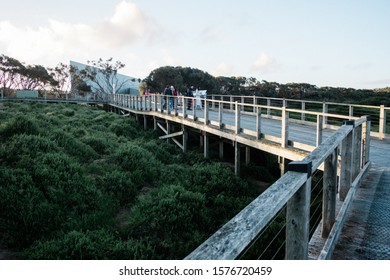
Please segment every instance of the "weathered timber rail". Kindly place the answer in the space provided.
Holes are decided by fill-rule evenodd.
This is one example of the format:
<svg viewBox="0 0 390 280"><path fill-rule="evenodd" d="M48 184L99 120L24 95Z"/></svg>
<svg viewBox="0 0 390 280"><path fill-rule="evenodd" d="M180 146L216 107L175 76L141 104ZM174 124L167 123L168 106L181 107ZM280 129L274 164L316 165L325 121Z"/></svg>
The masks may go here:
<svg viewBox="0 0 390 280"><path fill-rule="evenodd" d="M390 108L383 105L378 106L354 104L329 102L324 102L305 100L287 99L267 97L247 96L215 95L211 95L210 99L215 100L220 100L233 102L237 101L241 103L263 105L267 105L267 115L278 118L278 114L273 114L271 107L280 107L285 106L291 109L297 109L301 110L295 114L294 119L303 122L311 121L309 116L305 114L305 111L317 111L325 114L330 113L352 117L367 115L371 115L371 135L380 139L382 139L390 137L390 127L387 121L388 121L390 113ZM331 118L324 115L323 122L323 126L324 128L328 126L332 127L332 123L334 123Z"/></svg>

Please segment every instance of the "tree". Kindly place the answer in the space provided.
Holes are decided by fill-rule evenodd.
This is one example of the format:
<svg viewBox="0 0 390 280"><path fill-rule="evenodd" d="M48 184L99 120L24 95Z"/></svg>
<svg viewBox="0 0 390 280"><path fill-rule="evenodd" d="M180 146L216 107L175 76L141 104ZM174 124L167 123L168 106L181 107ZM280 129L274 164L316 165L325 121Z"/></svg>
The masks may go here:
<svg viewBox="0 0 390 280"><path fill-rule="evenodd" d="M167 85L172 85L180 91L184 91L187 86L193 86L198 88L207 90L209 94L210 93L219 93L218 84L216 78L206 72L198 69L187 67L181 67L166 66L155 69L144 80L151 89L153 91L161 92L165 87Z"/></svg>
<svg viewBox="0 0 390 280"><path fill-rule="evenodd" d="M23 89L30 90L43 89L49 86L55 86L58 84L57 83L54 79L48 72L46 68L40 65L28 65L28 66L24 68L21 74L20 79L20 85Z"/></svg>
<svg viewBox="0 0 390 280"><path fill-rule="evenodd" d="M56 67L52 68L48 68L49 73L52 77L55 82L56 80L56 84L55 88L58 94L61 95L66 94L66 97L68 97L67 93L69 93L71 87L71 83L70 80L72 76L76 74L77 69L76 67L71 65L67 65L63 63L59 63Z"/></svg>
<svg viewBox="0 0 390 280"><path fill-rule="evenodd" d="M131 81L129 79L125 80L120 80L118 77L118 70L122 69L126 65L119 61L113 62L113 58L110 58L104 61L104 60L100 58L96 61L94 60L86 62L90 64L84 69L79 72L81 78L91 82L92 86L95 90L99 98L103 98L105 94L119 92L123 87L127 83Z"/></svg>
<svg viewBox="0 0 390 280"><path fill-rule="evenodd" d="M2 96L3 96L6 89L14 89L18 87L19 79L19 77L26 67L20 62L16 59L7 56L3 54L0 57L0 83Z"/></svg>

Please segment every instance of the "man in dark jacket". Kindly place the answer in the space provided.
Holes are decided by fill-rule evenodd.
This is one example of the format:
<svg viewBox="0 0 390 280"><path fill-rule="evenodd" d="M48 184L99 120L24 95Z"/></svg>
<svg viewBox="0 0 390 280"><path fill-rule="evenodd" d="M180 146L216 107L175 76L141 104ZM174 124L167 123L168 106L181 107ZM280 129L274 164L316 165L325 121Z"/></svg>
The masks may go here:
<svg viewBox="0 0 390 280"><path fill-rule="evenodd" d="M185 93L186 97L190 97L192 98L193 96L192 88L188 86L187 85L186 94ZM186 98L187 105L187 109L191 109L192 99L187 99Z"/></svg>
<svg viewBox="0 0 390 280"><path fill-rule="evenodd" d="M172 92L169 85L167 85L164 90L163 95L165 96L169 96L164 98L164 103L163 108L166 109L167 101L170 106L171 109L171 103L170 105L171 100Z"/></svg>

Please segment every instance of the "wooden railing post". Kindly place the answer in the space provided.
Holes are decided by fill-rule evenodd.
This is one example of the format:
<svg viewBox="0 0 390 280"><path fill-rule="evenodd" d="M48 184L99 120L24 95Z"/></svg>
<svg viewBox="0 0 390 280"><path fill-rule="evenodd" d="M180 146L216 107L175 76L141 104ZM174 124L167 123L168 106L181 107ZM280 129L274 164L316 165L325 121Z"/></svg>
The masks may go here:
<svg viewBox="0 0 390 280"><path fill-rule="evenodd" d="M218 124L219 128L222 128L223 124L222 126L223 115L222 117L223 111L223 103L221 102L219 103L218 118Z"/></svg>
<svg viewBox="0 0 390 280"><path fill-rule="evenodd" d="M341 144L341 157L339 187L339 200L344 201L347 195L351 185L352 181L352 172L353 148L353 131L351 131L343 140ZM354 121L347 121L344 125L354 125Z"/></svg>
<svg viewBox="0 0 390 280"><path fill-rule="evenodd" d="M163 97L163 95L159 95L160 107L160 112L163 113L164 109L164 101L165 101Z"/></svg>
<svg viewBox="0 0 390 280"><path fill-rule="evenodd" d="M317 115L317 119L316 134L316 147L317 147L321 144L322 140L323 130L323 116L319 115Z"/></svg>
<svg viewBox="0 0 390 280"><path fill-rule="evenodd" d="M386 122L387 122L386 118L386 114L384 105L382 105L380 106L379 123L379 136L382 141L385 137L386 129Z"/></svg>
<svg viewBox="0 0 390 280"><path fill-rule="evenodd" d="M187 105L188 99L183 96L181 97L182 99L182 111L184 120L186 117L187 119L187 109L188 103Z"/></svg>
<svg viewBox="0 0 390 280"><path fill-rule="evenodd" d="M301 120L304 121L305 121L305 111L304 113L305 109L305 104L306 104L303 100L301 103L301 109L302 111L301 116Z"/></svg>
<svg viewBox="0 0 390 280"><path fill-rule="evenodd" d="M371 128L371 117L369 116L365 116L366 118L366 120L363 124L363 158L361 168L363 168L366 163L370 161L370 148L371 138L370 134Z"/></svg>
<svg viewBox="0 0 390 280"><path fill-rule="evenodd" d="M327 238L328 237L336 218L336 205L337 183L337 149L335 149L328 157L324 162L323 193L322 219L322 229L321 233L323 238Z"/></svg>
<svg viewBox="0 0 390 280"><path fill-rule="evenodd" d="M207 99L205 99L204 104L204 124L207 125L209 124L209 108L207 103Z"/></svg>
<svg viewBox="0 0 390 280"><path fill-rule="evenodd" d="M256 109L257 101L255 94L253 97L253 113L256 113Z"/></svg>
<svg viewBox="0 0 390 280"><path fill-rule="evenodd" d="M178 97L172 97L174 102L173 101L174 105L173 103L174 109L174 115L177 116L178 114Z"/></svg>
<svg viewBox="0 0 390 280"><path fill-rule="evenodd" d="M230 96L230 108L231 112L233 109L234 101L234 97L232 96Z"/></svg>
<svg viewBox="0 0 390 280"><path fill-rule="evenodd" d="M271 103L271 99L267 98L267 117L270 117L271 113L271 107L270 109Z"/></svg>
<svg viewBox="0 0 390 280"><path fill-rule="evenodd" d="M192 98L192 102L193 114L193 119L195 122L197 118L196 111L196 106L197 108L196 103L196 98Z"/></svg>
<svg viewBox="0 0 390 280"><path fill-rule="evenodd" d="M257 107L256 125L256 139L259 140L261 139L261 108L259 107Z"/></svg>
<svg viewBox="0 0 390 280"><path fill-rule="evenodd" d="M240 106L238 102L236 100L235 105L235 133L238 134L240 133Z"/></svg>
<svg viewBox="0 0 390 280"><path fill-rule="evenodd" d="M352 169L352 182L356 177L360 171L362 157L361 159L361 152L362 132L362 127L361 125L354 127L353 138L353 150Z"/></svg>
<svg viewBox="0 0 390 280"><path fill-rule="evenodd" d="M328 110L328 104L325 102L323 102L323 128L326 128L327 127L328 117L327 118Z"/></svg>
<svg viewBox="0 0 390 280"><path fill-rule="evenodd" d="M304 260L308 258L308 251L310 216L310 205L311 183L311 176L312 162L291 162L288 166L288 170L291 171L306 173L308 174L308 179L300 188L289 200L287 203L286 228L286 252L285 256L286 260Z"/></svg>
<svg viewBox="0 0 390 280"><path fill-rule="evenodd" d="M289 118L289 114L286 110L286 104L284 99L283 104L282 111L282 115L281 134L281 145L284 149L285 148L288 146L288 128Z"/></svg>

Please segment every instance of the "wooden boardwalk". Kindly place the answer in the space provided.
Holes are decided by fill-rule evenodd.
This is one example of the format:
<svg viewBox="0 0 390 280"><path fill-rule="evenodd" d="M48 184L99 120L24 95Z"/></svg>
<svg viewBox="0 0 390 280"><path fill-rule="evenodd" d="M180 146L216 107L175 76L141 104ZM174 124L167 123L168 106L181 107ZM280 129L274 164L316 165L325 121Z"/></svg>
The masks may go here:
<svg viewBox="0 0 390 280"><path fill-rule="evenodd" d="M344 226L333 254L333 259L390 259L390 211L390 139L380 140L371 137L370 148L370 160L373 164L366 176L361 186L356 193L345 222ZM293 121L288 123L288 140L294 142L299 142L314 147L316 146L316 125L305 123L305 124ZM265 117L261 119L261 133L278 139L282 139L282 121L277 119ZM249 114L242 114L240 117L240 128L252 131L256 131L256 116ZM227 126L234 127L236 121L234 112L224 112L222 122ZM324 141L336 131L332 129L327 128L322 130L322 141ZM210 121L218 121L219 116L217 111L211 110L207 113ZM317 252L309 251L309 258L316 259L321 251L317 249ZM204 111L203 110L197 110L195 115L202 119ZM194 115L193 110L187 110L188 115ZM165 118L163 113L159 117ZM326 242L323 239L322 245ZM167 115L168 120L171 115Z"/></svg>
<svg viewBox="0 0 390 280"><path fill-rule="evenodd" d="M374 163L357 191L349 212L338 242L333 253L332 259L337 260L390 260L390 168L378 165Z"/></svg>

